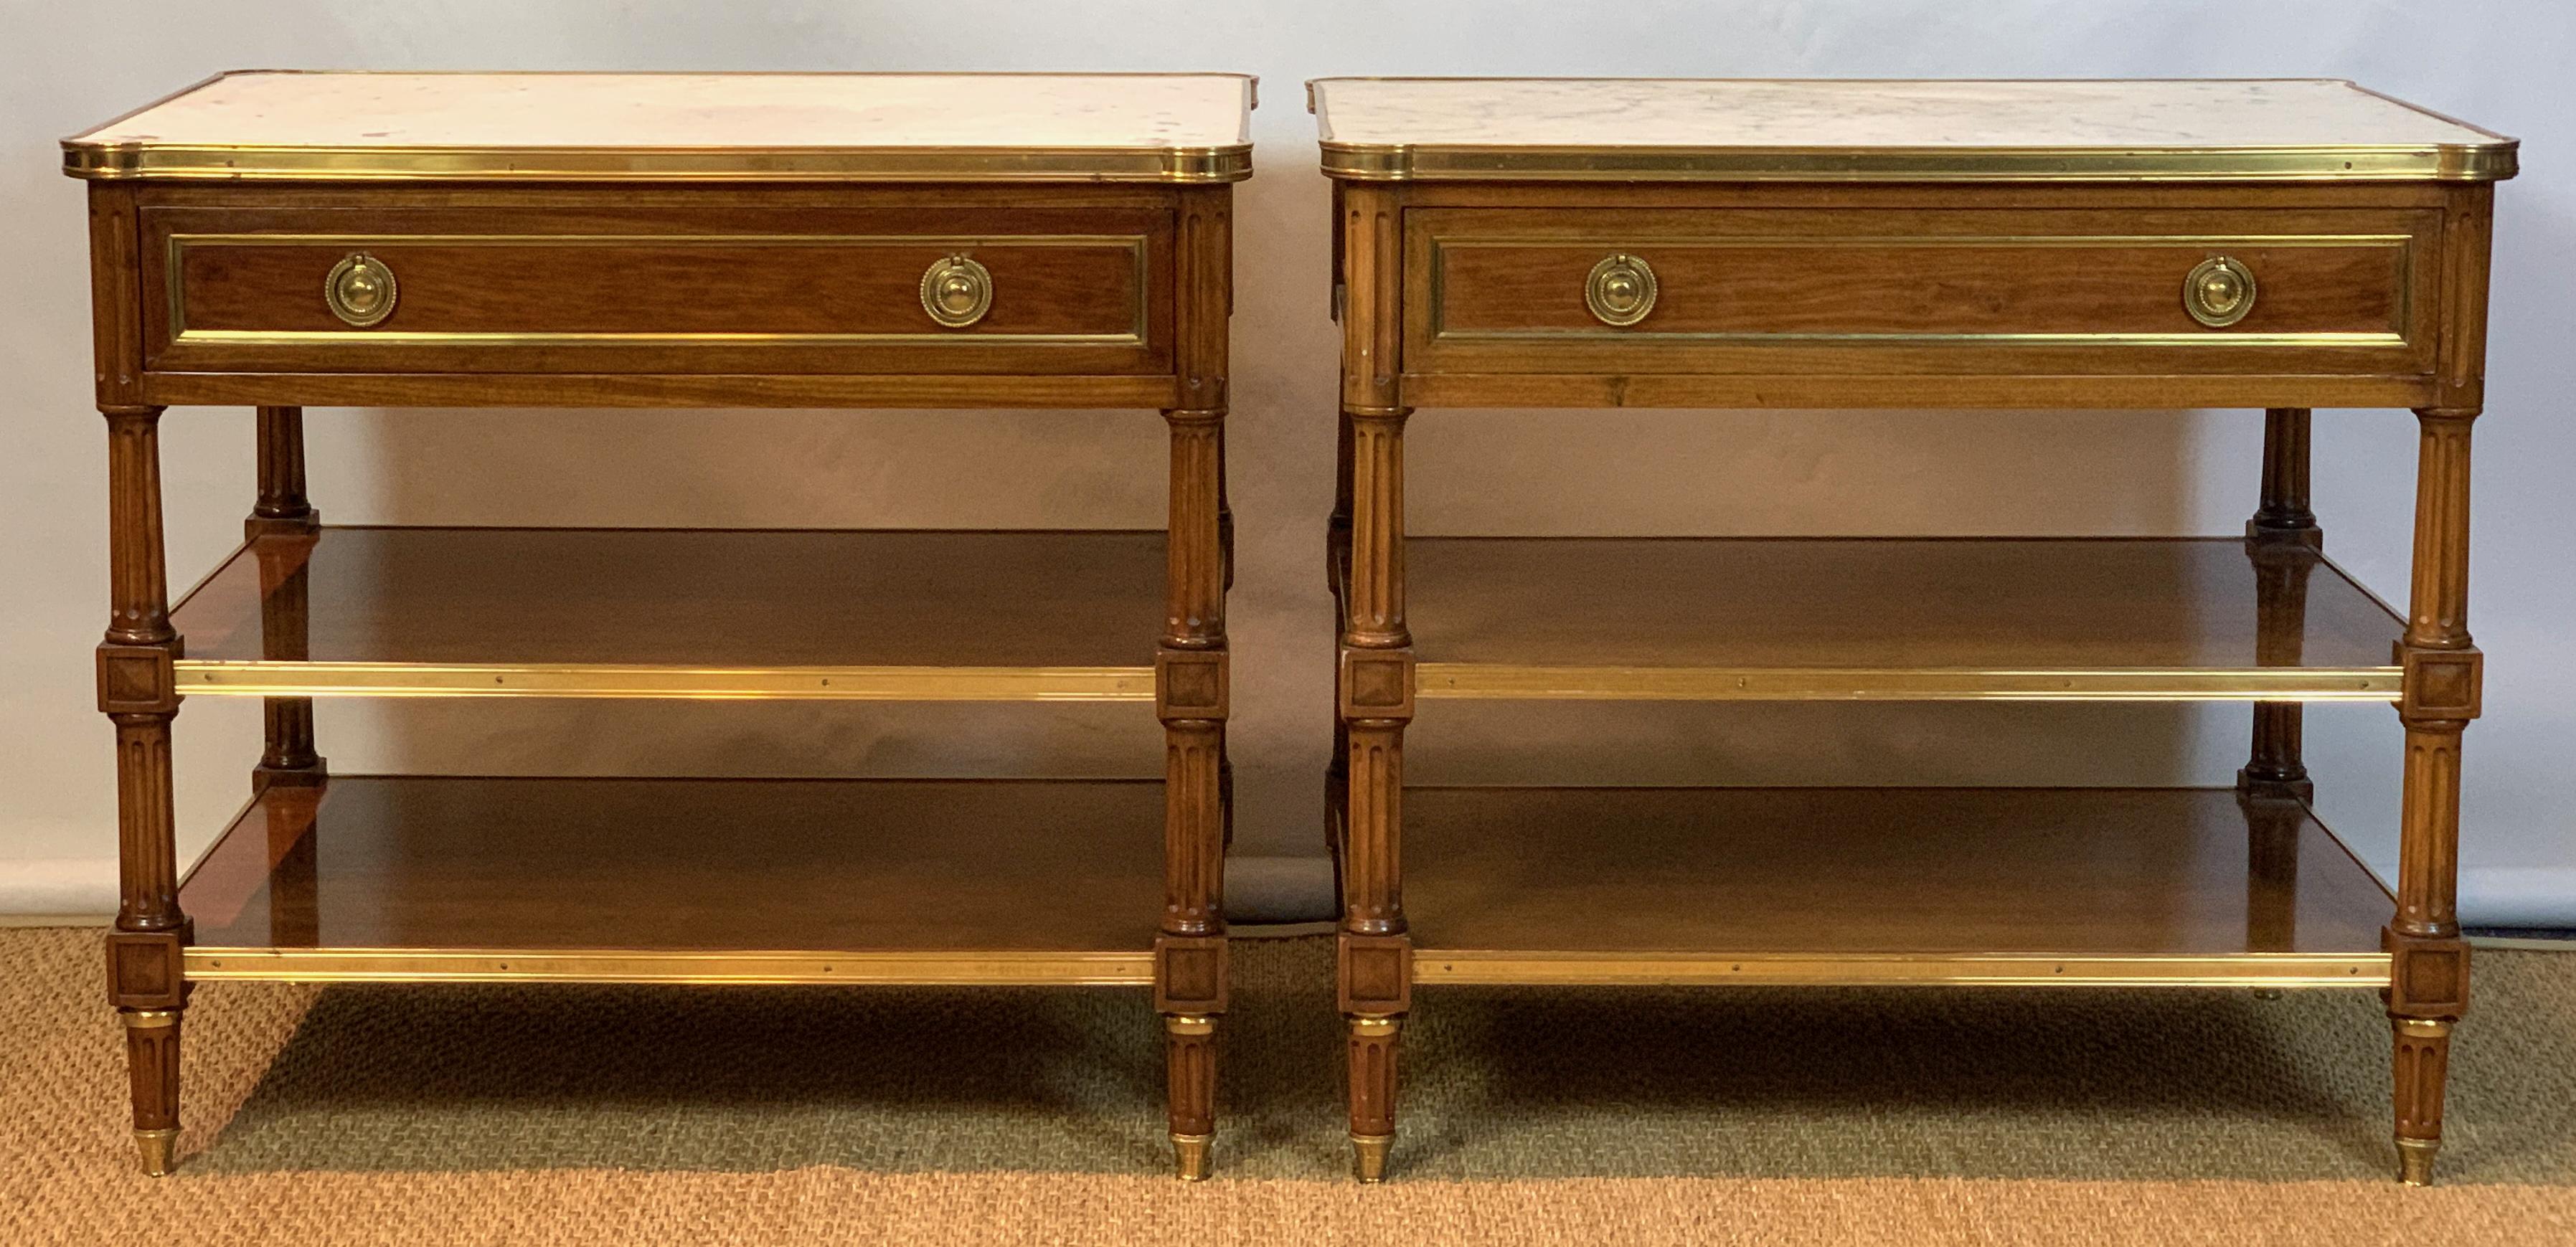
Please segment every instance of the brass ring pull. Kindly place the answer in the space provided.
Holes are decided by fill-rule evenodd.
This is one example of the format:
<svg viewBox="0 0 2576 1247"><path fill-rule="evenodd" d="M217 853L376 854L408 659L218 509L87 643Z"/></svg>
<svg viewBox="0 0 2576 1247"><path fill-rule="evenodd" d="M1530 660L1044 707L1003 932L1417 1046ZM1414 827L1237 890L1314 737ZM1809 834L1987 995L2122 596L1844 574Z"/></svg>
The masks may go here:
<svg viewBox="0 0 2576 1247"><path fill-rule="evenodd" d="M364 252L350 254L333 267L326 278L324 293L326 303L335 316L351 326L363 328L381 323L394 312L399 290L393 273L385 263Z"/></svg>
<svg viewBox="0 0 2576 1247"><path fill-rule="evenodd" d="M1593 267L1585 287L1586 304L1591 313L1603 323L1617 327L1636 325L1653 310L1658 291L1657 281L1652 269L1643 258L1622 253L1609 255Z"/></svg>
<svg viewBox="0 0 2576 1247"><path fill-rule="evenodd" d="M2184 283L2183 300L2185 309L2194 320L2208 327L2223 328L2241 321L2253 308L2257 295L2256 281L2249 268L2232 257L2216 256L2204 260L2191 270Z"/></svg>
<svg viewBox="0 0 2576 1247"><path fill-rule="evenodd" d="M934 322L947 328L964 328L978 322L989 310L992 297L992 275L983 265L965 255L950 255L931 264L921 279L920 298L924 309Z"/></svg>

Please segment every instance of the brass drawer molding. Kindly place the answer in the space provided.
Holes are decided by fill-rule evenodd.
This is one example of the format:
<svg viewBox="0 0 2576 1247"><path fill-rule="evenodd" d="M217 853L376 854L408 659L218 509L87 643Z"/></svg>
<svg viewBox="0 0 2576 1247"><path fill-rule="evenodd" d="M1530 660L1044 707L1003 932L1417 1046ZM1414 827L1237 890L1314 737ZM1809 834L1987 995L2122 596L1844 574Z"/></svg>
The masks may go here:
<svg viewBox="0 0 2576 1247"><path fill-rule="evenodd" d="M947 328L965 328L982 319L992 304L992 278L988 269L968 256L960 254L945 257L931 264L920 280L921 303L933 321Z"/></svg>
<svg viewBox="0 0 2576 1247"><path fill-rule="evenodd" d="M2214 328L2233 326L2251 312L2256 302L2257 287L2253 274L2247 266L2234 258L2222 255L2205 259L2191 270L2184 284L2183 300L2186 311L2199 323Z"/></svg>
<svg viewBox="0 0 2576 1247"><path fill-rule="evenodd" d="M277 323L274 306L260 305L247 324L233 287L274 267L306 263L263 250L312 246L352 249L326 279L325 299L338 321L362 329L380 324L393 313L395 272L372 248L395 248L398 255L492 249L524 251L484 293L519 291L521 309L546 308L551 315L605 297L600 290L640 283L633 254L704 252L742 272L769 249L845 249L811 264L877 265L876 248L935 247L943 253L917 284L919 304L936 325L896 324L901 294L872 284L861 309L839 318L778 312L762 323L664 328L554 327L528 324L529 310L507 323L386 326L364 336L369 348L696 347L916 347L994 349L1041 347L1142 350L1151 347L1156 238L1139 232L995 234L647 232L582 234L445 232L179 231L168 233L158 268L169 344L185 347L272 348L356 341L346 330ZM1071 323L1027 324L962 336L948 331L978 323L990 314L992 275L965 248L1115 253L1091 271L1100 281L1077 290L1090 313ZM1042 261L1023 294L1040 304L1070 299L1078 284ZM205 314L208 296L231 299L230 313ZM432 289L425 309L455 320ZM451 263L432 285L444 288L457 282Z"/></svg>
<svg viewBox="0 0 2576 1247"><path fill-rule="evenodd" d="M365 252L356 252L340 260L330 271L324 284L325 301L335 316L355 327L372 327L390 317L397 303L398 287L393 273L388 265Z"/></svg>
<svg viewBox="0 0 2576 1247"><path fill-rule="evenodd" d="M1585 289L1586 304L1591 313L1604 323L1616 327L1634 326L1650 314L1656 302L1658 285L1653 269L1643 258L1623 253L1614 253L1600 261L1590 272Z"/></svg>

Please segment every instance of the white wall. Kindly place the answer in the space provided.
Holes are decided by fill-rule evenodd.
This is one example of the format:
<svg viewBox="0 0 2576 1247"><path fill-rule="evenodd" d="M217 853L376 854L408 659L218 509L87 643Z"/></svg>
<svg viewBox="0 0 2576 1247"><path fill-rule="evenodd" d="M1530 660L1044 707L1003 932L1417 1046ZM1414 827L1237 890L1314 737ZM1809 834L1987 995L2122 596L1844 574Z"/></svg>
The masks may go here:
<svg viewBox="0 0 2576 1247"><path fill-rule="evenodd" d="M81 188L59 175L54 140L222 68L1217 69L1262 75L1256 179L1240 188L1233 453L1242 560L1234 604L1241 850L1313 852L1329 712L1332 620L1319 580L1321 521L1329 506L1336 337L1326 319L1326 203L1299 84L1311 75L1404 73L1767 76L2344 76L2525 138L2525 174L2499 197L2489 416L2480 427L2473 625L2490 658L2486 719L2468 735L2465 884L2472 921L2576 923L2576 644L2567 558L2572 433L2558 410L2576 384L2568 280L2576 246L2576 94L2576 6L2532 0L2057 0L1673 3L865 3L438 2L66 5L6 0L0 26L0 375L7 378L0 603L0 911L102 912L113 899L110 731L93 709L88 649L104 621L103 436L89 394ZM2259 418L2250 413L1623 413L1431 413L1415 420L1413 514L1417 532L2234 532L2253 501ZM1148 525L1161 515L1161 428L1150 414L316 412L309 418L316 499L333 521L706 524ZM1640 713L1596 707L1439 708L1415 732L1422 778L1835 779L1859 767L1884 780L2047 779L2224 782L2243 744L2243 710L1726 707ZM1064 773L1153 773L1155 728L1136 713L836 707L326 704L320 726L335 767L933 773L986 766ZM2388 596L2403 597L2414 429L2403 412L2320 412L2315 487L2331 550ZM173 577L183 585L228 547L250 496L247 413L185 410L164 421ZM2393 861L2397 728L2384 707L2312 710L2310 734L2330 817L2384 874ZM258 717L251 706L198 700L179 719L183 848L201 846L243 793Z"/></svg>

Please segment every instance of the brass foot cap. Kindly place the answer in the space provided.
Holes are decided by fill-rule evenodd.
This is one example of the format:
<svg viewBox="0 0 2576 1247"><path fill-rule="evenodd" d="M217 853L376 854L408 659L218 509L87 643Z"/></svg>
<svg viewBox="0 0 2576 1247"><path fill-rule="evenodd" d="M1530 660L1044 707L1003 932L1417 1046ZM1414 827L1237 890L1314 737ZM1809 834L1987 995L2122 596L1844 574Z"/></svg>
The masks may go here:
<svg viewBox="0 0 2576 1247"><path fill-rule="evenodd" d="M1210 1176L1211 1167L1210 1159L1212 1136L1207 1134L1191 1135L1173 1134L1171 1138L1174 1147L1177 1177L1184 1181L1204 1181Z"/></svg>
<svg viewBox="0 0 2576 1247"><path fill-rule="evenodd" d="M2439 1139L2414 1139L2401 1137L2395 1140L2399 1151L2401 1183L2411 1186L2427 1186L2431 1184L2434 1161L2440 1146Z"/></svg>
<svg viewBox="0 0 2576 1247"><path fill-rule="evenodd" d="M134 1133L144 1171L147 1175L157 1177L170 1175L174 1169L175 1142L179 1131L174 1129L136 1129Z"/></svg>
<svg viewBox="0 0 2576 1247"><path fill-rule="evenodd" d="M1355 1134L1351 1136L1355 1158L1355 1175L1358 1181L1365 1183L1378 1183L1384 1181L1387 1157L1393 1141L1394 1135L1363 1135Z"/></svg>

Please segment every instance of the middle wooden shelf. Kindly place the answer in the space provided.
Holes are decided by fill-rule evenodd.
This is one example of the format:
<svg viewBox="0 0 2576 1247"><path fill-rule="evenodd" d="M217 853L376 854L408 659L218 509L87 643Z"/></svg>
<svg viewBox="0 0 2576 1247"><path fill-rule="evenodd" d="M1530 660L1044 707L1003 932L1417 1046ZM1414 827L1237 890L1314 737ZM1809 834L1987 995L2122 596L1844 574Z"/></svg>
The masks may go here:
<svg viewBox="0 0 2576 1247"><path fill-rule="evenodd" d="M182 600L172 617L187 646L175 669L182 695L526 696L927 700L1153 700L1155 639L1164 629L1166 538L1161 531L616 530L447 527L323 527L317 537L261 536L245 544Z"/></svg>
<svg viewBox="0 0 2576 1247"><path fill-rule="evenodd" d="M1412 538L1403 551L1419 698L1717 700L2393 700L2402 682L2390 648L2404 621L2323 555L2311 549L2253 551L2235 538Z"/></svg>

